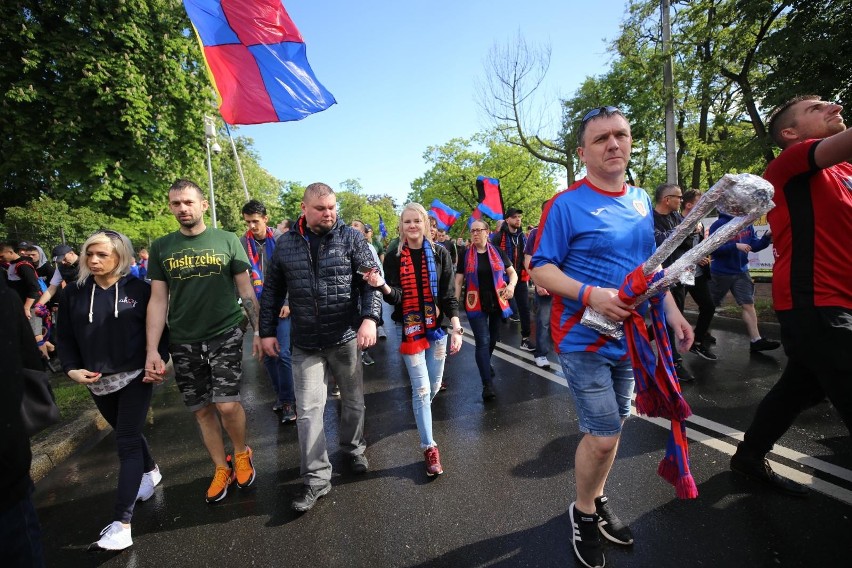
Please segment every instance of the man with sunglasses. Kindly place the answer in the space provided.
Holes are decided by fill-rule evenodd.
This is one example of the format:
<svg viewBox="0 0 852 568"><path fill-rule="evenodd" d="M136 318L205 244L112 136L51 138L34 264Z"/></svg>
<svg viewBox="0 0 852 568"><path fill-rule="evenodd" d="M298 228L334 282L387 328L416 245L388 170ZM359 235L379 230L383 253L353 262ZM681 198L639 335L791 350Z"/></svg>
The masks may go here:
<svg viewBox="0 0 852 568"><path fill-rule="evenodd" d="M809 95L791 99L773 111L767 122L770 136L783 151L768 166L763 177L773 184L775 208L767 214L774 238L776 260L773 269L773 300L780 326L782 342L788 359L780 378L758 406L754 418L730 463L733 471L765 483L777 491L797 496L804 496L807 490L801 485L776 474L764 458L774 444L789 428L801 412L828 398L837 410L848 429L852 432L852 289L849 283L849 268L852 264L852 130L847 129L841 113L843 106Z"/></svg>
<svg viewBox="0 0 852 568"><path fill-rule="evenodd" d="M588 305L612 321L623 321L631 315L630 308L618 298L618 290L627 276L656 250L651 201L646 191L625 183L632 142L630 125L617 107L594 108L584 116L578 131L578 155L586 167L586 176L550 200L543 213L531 261L533 280L553 294L551 324L553 341L558 347L560 362L575 401L580 430L584 433L575 453L575 476L578 497L569 507L573 530L572 539L575 556L588 568L602 567L605 563L601 535L616 544L631 545L634 538L628 526L615 515L604 490L606 481L615 459L623 424L630 412L634 378L625 340L604 336L579 322ZM664 304L665 314L674 331L680 351L688 349L693 337L692 330L667 292ZM647 303L638 307L641 314L646 311Z"/></svg>
<svg viewBox="0 0 852 568"><path fill-rule="evenodd" d="M655 191L654 220L654 234L657 247L668 238L683 221L683 217L680 212L683 195L682 190L678 185L670 183L659 184ZM676 374L681 382L693 382L694 377L685 365L680 353L673 347L672 351ZM692 240L687 237L662 264L663 268L667 268L692 248ZM674 300L681 312L684 310L686 297L686 287L678 282L669 289ZM669 329L670 345L675 346L674 336L670 327Z"/></svg>

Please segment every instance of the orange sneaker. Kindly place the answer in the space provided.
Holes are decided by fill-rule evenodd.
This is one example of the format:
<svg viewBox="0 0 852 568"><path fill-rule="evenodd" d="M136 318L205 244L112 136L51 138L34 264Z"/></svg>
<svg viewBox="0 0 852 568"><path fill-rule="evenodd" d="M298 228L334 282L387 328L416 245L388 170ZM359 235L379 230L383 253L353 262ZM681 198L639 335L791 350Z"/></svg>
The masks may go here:
<svg viewBox="0 0 852 568"><path fill-rule="evenodd" d="M236 481L239 488L244 489L252 485L255 479L255 471L252 460L252 451L250 447L246 446L246 450L241 453L235 453L234 458Z"/></svg>
<svg viewBox="0 0 852 568"><path fill-rule="evenodd" d="M206 494L206 499L207 503L213 503L222 500L227 494L228 487L234 482L234 470L230 467L216 467L215 474Z"/></svg>

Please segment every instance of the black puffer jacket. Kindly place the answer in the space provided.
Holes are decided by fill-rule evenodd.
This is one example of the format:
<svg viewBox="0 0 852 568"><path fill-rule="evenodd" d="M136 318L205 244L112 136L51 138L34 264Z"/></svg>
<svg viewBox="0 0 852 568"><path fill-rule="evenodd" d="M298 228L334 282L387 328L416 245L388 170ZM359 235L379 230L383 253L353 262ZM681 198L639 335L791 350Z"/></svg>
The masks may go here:
<svg viewBox="0 0 852 568"><path fill-rule="evenodd" d="M317 270L314 274L304 215L293 228L278 239L271 263L267 271L260 303L260 337L276 337L279 307L288 293L291 312L293 345L305 350L315 350L348 342L357 336L356 322L367 317L379 322L381 313L382 297L378 290L367 285L356 273L358 266L376 267L369 245L361 232L347 226L339 219L331 231L322 237L317 262Z"/></svg>

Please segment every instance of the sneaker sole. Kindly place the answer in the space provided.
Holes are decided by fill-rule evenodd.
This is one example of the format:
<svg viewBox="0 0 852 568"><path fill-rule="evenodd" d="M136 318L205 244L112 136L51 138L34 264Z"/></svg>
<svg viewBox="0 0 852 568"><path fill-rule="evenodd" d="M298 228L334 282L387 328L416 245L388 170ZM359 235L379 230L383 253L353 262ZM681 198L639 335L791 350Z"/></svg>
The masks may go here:
<svg viewBox="0 0 852 568"><path fill-rule="evenodd" d="M434 477L442 475L445 472L442 470L436 473L430 473L428 470L426 473L428 477Z"/></svg>
<svg viewBox="0 0 852 568"><path fill-rule="evenodd" d="M628 541L622 540L606 531L606 527L609 525L604 521L599 521L598 526L599 532L608 540L613 543L625 546L629 546L633 544L634 540L632 539Z"/></svg>
<svg viewBox="0 0 852 568"><path fill-rule="evenodd" d="M697 351L690 350L690 354L691 353L700 357L701 357L706 360L712 361L716 361L718 358L714 356L714 357L707 356L707 355L701 352Z"/></svg>
<svg viewBox="0 0 852 568"><path fill-rule="evenodd" d="M256 477L256 470L253 466L252 474L250 478L247 482L243 483L242 484L235 480L236 485L241 489L246 489L250 487L254 482Z"/></svg>
<svg viewBox="0 0 852 568"><path fill-rule="evenodd" d="M310 506L304 507L299 507L291 504L291 508L295 511L300 512L306 512L313 508L319 500L321 498L328 494L331 490L331 486L329 483L324 489L317 493L316 497L314 501Z"/></svg>
<svg viewBox="0 0 852 568"><path fill-rule="evenodd" d="M213 498L207 497L206 498L206 502L209 504L215 503L220 501L223 500L226 496L228 492L226 486L221 493L217 496Z"/></svg>

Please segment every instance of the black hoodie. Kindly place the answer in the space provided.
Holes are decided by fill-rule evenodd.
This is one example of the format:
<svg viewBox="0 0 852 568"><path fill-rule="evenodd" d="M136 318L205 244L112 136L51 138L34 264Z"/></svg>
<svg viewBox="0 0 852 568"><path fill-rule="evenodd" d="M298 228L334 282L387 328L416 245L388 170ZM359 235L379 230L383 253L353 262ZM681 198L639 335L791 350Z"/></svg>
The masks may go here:
<svg viewBox="0 0 852 568"><path fill-rule="evenodd" d="M144 368L146 357L146 314L151 292L149 283L128 274L107 289L102 288L94 282L94 277L90 276L82 286L74 282L66 286L64 295L59 307L60 318L58 352L64 371L82 369L107 375L119 372L136 370ZM168 334L164 333L159 346L159 351L164 360L168 360Z"/></svg>

